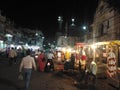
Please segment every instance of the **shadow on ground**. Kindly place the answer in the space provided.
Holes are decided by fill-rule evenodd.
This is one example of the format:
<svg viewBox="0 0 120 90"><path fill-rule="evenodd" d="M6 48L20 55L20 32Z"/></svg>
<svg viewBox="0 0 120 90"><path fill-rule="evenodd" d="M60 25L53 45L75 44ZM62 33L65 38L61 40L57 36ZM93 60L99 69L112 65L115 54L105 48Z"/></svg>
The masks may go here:
<svg viewBox="0 0 120 90"><path fill-rule="evenodd" d="M0 77L0 90L7 90L3 88L9 88L8 90L21 90L20 87L15 84L15 83L9 80L8 79L2 78ZM10 89L11 88L11 89Z"/></svg>

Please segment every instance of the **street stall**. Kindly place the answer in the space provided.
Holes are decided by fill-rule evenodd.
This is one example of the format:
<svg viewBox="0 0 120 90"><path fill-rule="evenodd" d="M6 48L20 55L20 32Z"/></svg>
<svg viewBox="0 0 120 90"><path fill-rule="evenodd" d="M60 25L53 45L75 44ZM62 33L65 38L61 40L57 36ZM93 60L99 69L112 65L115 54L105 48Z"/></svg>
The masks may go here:
<svg viewBox="0 0 120 90"><path fill-rule="evenodd" d="M57 48L56 56L57 54L56 58L57 57L55 62L56 64L56 69L59 70L63 70L65 65L65 63L69 62L68 63L72 60L70 60L72 51L73 51L71 47L62 47L58 49Z"/></svg>
<svg viewBox="0 0 120 90"><path fill-rule="evenodd" d="M85 66L87 58L85 48L87 45L88 44L79 42L75 44L75 67L78 68L81 63L81 68L85 68Z"/></svg>
<svg viewBox="0 0 120 90"><path fill-rule="evenodd" d="M98 73L97 75L101 77L102 76L106 77L108 81L108 83L116 87L119 87L120 85L119 81L120 77L119 79L120 75L119 76L120 72L120 68L119 70L120 62L120 42L119 40L116 40L112 41L100 42L94 43L94 45L96 48L95 47L95 51L94 55L95 54L93 58L95 58L96 61L98 66Z"/></svg>
<svg viewBox="0 0 120 90"><path fill-rule="evenodd" d="M71 56L71 54L73 50L71 47L62 47L58 49L57 50L57 60L60 62L64 61L63 60L63 55L64 57L66 58L64 59L69 61Z"/></svg>
<svg viewBox="0 0 120 90"><path fill-rule="evenodd" d="M109 53L108 54L108 59L107 66L108 70L107 68L107 73L108 77L107 75L108 81L109 83L120 89L120 73L119 75L120 71L119 69L120 67L120 41L118 40L114 40L116 41L112 41L108 44L113 48L111 48Z"/></svg>

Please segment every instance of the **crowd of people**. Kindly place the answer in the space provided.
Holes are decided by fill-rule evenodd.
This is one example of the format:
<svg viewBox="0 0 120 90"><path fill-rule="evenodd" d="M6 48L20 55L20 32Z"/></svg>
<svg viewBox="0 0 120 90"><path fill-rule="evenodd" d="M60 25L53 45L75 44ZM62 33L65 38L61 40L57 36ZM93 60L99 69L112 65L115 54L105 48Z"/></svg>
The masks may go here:
<svg viewBox="0 0 120 90"><path fill-rule="evenodd" d="M68 69L72 69L74 73L75 68L76 70L75 64L79 61L79 67L77 69L80 72L79 79L80 77L79 82L84 82L86 84L91 80L94 85L96 82L97 70L98 72L97 60L88 58L86 53L84 49L85 48L81 48L81 51L79 53L73 52L66 52L58 51L54 51L48 50L50 51L39 50L39 49L33 52L31 49L25 50L21 58L20 58L21 60L19 70L20 73L24 73L25 77L26 86L26 90L29 90L30 77L31 77L32 68L34 68L35 71L41 72L45 72L46 70L47 64L49 60L52 67L52 69L50 70L54 71L55 69L54 64L55 66L55 60L56 60L60 63L61 61L64 67L64 71ZM13 66L12 65L17 63L17 59L19 55L19 54L16 49L16 48L11 47L6 50L6 56L7 54L8 62L9 66ZM116 64L115 54L113 52L111 48L110 50L107 57L107 68L108 68L107 72L111 77L115 76L116 72L111 73L110 70L112 71L117 68L116 67L115 65L113 66L116 68L111 69L111 65ZM69 63L67 62L68 60L69 62ZM38 57L35 57L36 56Z"/></svg>
<svg viewBox="0 0 120 90"><path fill-rule="evenodd" d="M29 49L25 51L23 52L25 52L23 56L22 57L20 64L19 71L20 73L24 73L25 78L25 82L26 90L29 90L29 86L32 70L33 67L35 71L41 72L45 72L47 66L47 62L49 61L51 62L53 71L54 71L54 64L53 60L56 59L59 61L57 62L64 62L64 68L65 66L66 65L68 64L66 64L65 64L67 60L69 59L70 61L70 70L71 68L74 72L75 66L75 62L77 59L78 58L79 60L80 76L80 82L83 81L88 81L88 76L92 76L92 80L94 84L95 83L97 70L97 65L95 61L96 60L91 60L89 64L87 62L86 64L87 58L87 57L84 51L82 51L82 55L80 56L78 56L82 58L80 58L76 57L79 55L75 53L71 53L70 57L68 58L68 56L63 53L64 52L58 53L50 51L46 52L43 50L39 50L39 49L34 52L34 55L32 55L33 52ZM13 48L13 47L7 51L7 56L9 59L9 66L12 66L14 62L16 65L17 60L18 52L17 54L16 48ZM37 57L34 56L37 55Z"/></svg>
<svg viewBox="0 0 120 90"><path fill-rule="evenodd" d="M52 52L49 51L46 55L45 52L41 50L42 51L38 50L34 53L38 55L38 58L37 56L36 61L35 59L32 55L31 57L31 51L28 49L26 52L26 56L22 58L20 65L19 71L20 75L22 72L24 74L25 82L25 87L26 89L24 90L29 90L29 86L32 70L33 67L35 71L36 71L36 70L40 72L44 72L45 70L47 61L49 60L53 61L54 56Z"/></svg>

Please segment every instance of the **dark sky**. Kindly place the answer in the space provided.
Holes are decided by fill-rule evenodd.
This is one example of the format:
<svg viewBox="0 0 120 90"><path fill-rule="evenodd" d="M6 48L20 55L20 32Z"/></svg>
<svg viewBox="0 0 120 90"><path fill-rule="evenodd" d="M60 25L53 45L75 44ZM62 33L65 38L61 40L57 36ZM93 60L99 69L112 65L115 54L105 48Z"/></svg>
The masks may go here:
<svg viewBox="0 0 120 90"><path fill-rule="evenodd" d="M42 30L45 36L47 36L51 37L55 35L55 33L58 29L58 25L57 18L59 15L63 16L63 22L65 22L67 21L69 24L71 20L71 18L75 18L76 24L77 25L82 25L82 23L88 22L93 18L93 14L94 14L97 3L98 0L16 0L12 1L10 0L6 1L4 0L0 2L0 8L2 11L2 15L4 15L11 20L13 20L16 24L18 26L29 28L38 29Z"/></svg>

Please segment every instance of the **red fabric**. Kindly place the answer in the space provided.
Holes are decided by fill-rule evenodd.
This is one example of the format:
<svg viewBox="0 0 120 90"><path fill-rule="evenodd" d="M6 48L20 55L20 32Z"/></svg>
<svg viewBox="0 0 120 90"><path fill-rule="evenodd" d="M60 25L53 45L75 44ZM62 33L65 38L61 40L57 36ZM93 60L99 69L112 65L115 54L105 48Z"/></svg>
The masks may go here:
<svg viewBox="0 0 120 90"><path fill-rule="evenodd" d="M76 60L80 60L79 54L76 54Z"/></svg>
<svg viewBox="0 0 120 90"><path fill-rule="evenodd" d="M42 54L39 54L38 59L38 67L39 71L44 71L45 63L43 60L45 58L44 54L40 53Z"/></svg>
<svg viewBox="0 0 120 90"><path fill-rule="evenodd" d="M84 60L86 60L86 56L84 55L82 55L81 59Z"/></svg>

